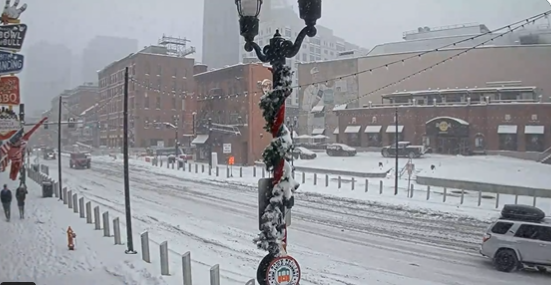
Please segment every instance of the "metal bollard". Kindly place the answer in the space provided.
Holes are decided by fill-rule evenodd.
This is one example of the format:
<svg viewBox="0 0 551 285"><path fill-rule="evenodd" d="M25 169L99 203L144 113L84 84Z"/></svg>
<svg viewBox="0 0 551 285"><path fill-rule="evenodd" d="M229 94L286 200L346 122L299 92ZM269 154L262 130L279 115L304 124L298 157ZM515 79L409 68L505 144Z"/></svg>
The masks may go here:
<svg viewBox="0 0 551 285"><path fill-rule="evenodd" d="M219 168L220 167L216 166L216 177L219 177Z"/></svg>
<svg viewBox="0 0 551 285"><path fill-rule="evenodd" d="M226 178L230 178L230 167L227 166L226 169Z"/></svg>
<svg viewBox="0 0 551 285"><path fill-rule="evenodd" d="M60 183L56 182L54 184L54 193L56 198L60 197L59 196L59 184Z"/></svg>
<svg viewBox="0 0 551 285"><path fill-rule="evenodd" d="M63 195L63 204L67 204L68 203L67 200L68 200L67 197L67 187L65 187L62 189Z"/></svg>
<svg viewBox="0 0 551 285"><path fill-rule="evenodd" d="M379 194L382 194L383 192L383 182L384 181L380 180L379 190Z"/></svg>
<svg viewBox="0 0 551 285"><path fill-rule="evenodd" d="M192 285L192 280L191 261L191 255L189 251L182 255L182 264L183 280L183 284L186 285Z"/></svg>
<svg viewBox="0 0 551 285"><path fill-rule="evenodd" d="M72 199L73 203L72 201L73 211L74 213L78 213L79 212L78 201L78 196L77 194L73 194Z"/></svg>
<svg viewBox="0 0 551 285"><path fill-rule="evenodd" d="M365 193L367 193L369 189L369 180L367 179L365 179Z"/></svg>
<svg viewBox="0 0 551 285"><path fill-rule="evenodd" d="M431 189L430 186L431 185L427 186L427 193L426 200L429 200L430 198L430 193Z"/></svg>
<svg viewBox="0 0 551 285"><path fill-rule="evenodd" d="M518 198L519 198L518 194L515 194L515 205L519 204L518 203Z"/></svg>
<svg viewBox="0 0 551 285"><path fill-rule="evenodd" d="M315 185L313 186L317 185L317 173L314 173L313 185Z"/></svg>
<svg viewBox="0 0 551 285"><path fill-rule="evenodd" d="M94 218L95 230L101 230L100 211L99 206L95 206L97 207L94 207Z"/></svg>
<svg viewBox="0 0 551 285"><path fill-rule="evenodd" d="M496 209L499 208L500 193L496 193L496 200L495 207Z"/></svg>
<svg viewBox="0 0 551 285"><path fill-rule="evenodd" d="M478 192L478 206L481 206L482 196L482 192L480 189Z"/></svg>
<svg viewBox="0 0 551 285"><path fill-rule="evenodd" d="M141 244L142 256L142 260L143 260L148 263L151 263L149 247L149 238L147 230L146 232L141 233Z"/></svg>
<svg viewBox="0 0 551 285"><path fill-rule="evenodd" d="M537 201L537 197L534 193L533 200L533 207L536 207Z"/></svg>
<svg viewBox="0 0 551 285"><path fill-rule="evenodd" d="M338 176L338 189L342 188L341 187L341 176Z"/></svg>
<svg viewBox="0 0 551 285"><path fill-rule="evenodd" d="M355 188L355 181L354 177L352 177L351 184L351 190L353 191Z"/></svg>
<svg viewBox="0 0 551 285"><path fill-rule="evenodd" d="M463 204L464 202L464 189L461 189L461 191L460 204Z"/></svg>
<svg viewBox="0 0 551 285"><path fill-rule="evenodd" d="M86 219L88 224L92 224L92 213L91 202L87 202L86 205Z"/></svg>
<svg viewBox="0 0 551 285"><path fill-rule="evenodd" d="M212 174L212 169L209 165L208 170L208 175L211 176Z"/></svg>
<svg viewBox="0 0 551 285"><path fill-rule="evenodd" d="M447 189L448 188L444 187L443 198L443 202L446 202L447 198Z"/></svg>
<svg viewBox="0 0 551 285"><path fill-rule="evenodd" d="M265 174L266 171L264 167L262 169L262 178L265 178L266 172Z"/></svg>
<svg viewBox="0 0 551 285"><path fill-rule="evenodd" d="M326 173L325 178L325 187L328 187L329 185L329 177Z"/></svg>
<svg viewBox="0 0 551 285"><path fill-rule="evenodd" d="M186 172L185 171L186 169L186 165L185 162L182 162L182 171Z"/></svg>
<svg viewBox="0 0 551 285"><path fill-rule="evenodd" d="M102 214L103 229L104 237L110 237L110 233L109 216L109 212L107 211Z"/></svg>
<svg viewBox="0 0 551 285"><path fill-rule="evenodd" d="M256 177L256 166L253 166L253 177Z"/></svg>
<svg viewBox="0 0 551 285"><path fill-rule="evenodd" d="M195 173L198 173L198 164L195 164Z"/></svg>
<svg viewBox="0 0 551 285"><path fill-rule="evenodd" d="M243 170L241 166L239 169L239 175L241 179L243 176Z"/></svg>
<svg viewBox="0 0 551 285"><path fill-rule="evenodd" d="M412 183L410 186L410 197L408 198L413 198L414 194L414 186Z"/></svg>
<svg viewBox="0 0 551 285"><path fill-rule="evenodd" d="M217 264L210 268L210 285L220 285L220 273L219 271L220 269L218 264Z"/></svg>
<svg viewBox="0 0 551 285"><path fill-rule="evenodd" d="M84 199L85 198L81 197L78 202L79 206L78 209L79 207L79 217L81 218L85 218L85 208Z"/></svg>
<svg viewBox="0 0 551 285"><path fill-rule="evenodd" d="M305 172L302 172L302 184L305 184Z"/></svg>
<svg viewBox="0 0 551 285"><path fill-rule="evenodd" d="M120 221L118 217L113 220L114 242L114 244L117 245L123 244L121 242Z"/></svg>
<svg viewBox="0 0 551 285"><path fill-rule="evenodd" d="M192 170L191 163L188 163L188 172L192 172Z"/></svg>
<svg viewBox="0 0 551 285"><path fill-rule="evenodd" d="M69 209L73 208L72 191L73 190L69 190L67 193L67 202L68 208L71 208Z"/></svg>
<svg viewBox="0 0 551 285"><path fill-rule="evenodd" d="M161 271L161 275L170 275L169 271L168 252L168 245L167 241L165 241L160 244L160 259Z"/></svg>

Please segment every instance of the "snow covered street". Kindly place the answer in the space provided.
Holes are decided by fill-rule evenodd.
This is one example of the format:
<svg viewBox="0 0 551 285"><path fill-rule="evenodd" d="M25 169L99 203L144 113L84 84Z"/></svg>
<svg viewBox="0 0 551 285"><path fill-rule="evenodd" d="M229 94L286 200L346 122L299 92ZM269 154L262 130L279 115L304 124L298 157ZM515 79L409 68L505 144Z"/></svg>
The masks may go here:
<svg viewBox="0 0 551 285"><path fill-rule="evenodd" d="M402 207L383 206L365 201L342 199L317 194L299 193L293 215L293 221L289 234L289 251L301 263L303 275L302 284L332 285L337 284L364 285L468 285L549 284L549 277L541 274L520 272L512 274L498 272L492 268L491 264L480 257L477 250L487 223L470 217L433 212L429 213ZM237 187L206 179L201 183L187 180L170 172L152 173L142 166L131 164L131 191L135 233L149 230L152 241L159 243L167 240L171 251L171 271L179 272L179 254L192 251L194 283L207 284L209 267L217 263L221 266L222 284L242 284L255 276L256 266L264 253L255 249L252 239L257 232L257 190L247 186ZM64 184L81 196L122 217L124 210L122 167L119 161L93 160L92 169L76 170L68 168L68 159L64 157ZM51 168L50 175L57 179L57 163L42 161Z"/></svg>
<svg viewBox="0 0 551 285"><path fill-rule="evenodd" d="M94 231L92 226L87 224L56 198L41 198L41 191L36 183L29 181L29 193L27 197L25 220L19 219L17 205L12 202L12 215L10 223L6 222L2 213L0 236L0 281L35 282L42 285L67 285L71 284L92 285L99 284L114 285L133 284L137 285L146 284L158 285L169 284L163 281L154 270L150 271L137 255L124 255L124 246L114 246L111 238L102 238L101 231ZM67 236L66 231L70 225L76 234L75 251L69 251L67 245ZM9 179L8 186L13 190L19 185ZM4 172L0 177L5 184L8 179Z"/></svg>

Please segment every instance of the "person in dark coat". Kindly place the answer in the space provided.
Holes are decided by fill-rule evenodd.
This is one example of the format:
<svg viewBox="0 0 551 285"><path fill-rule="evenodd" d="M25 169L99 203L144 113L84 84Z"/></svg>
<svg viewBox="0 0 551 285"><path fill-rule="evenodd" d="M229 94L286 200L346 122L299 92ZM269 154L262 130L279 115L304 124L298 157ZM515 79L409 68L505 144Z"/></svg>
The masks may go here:
<svg viewBox="0 0 551 285"><path fill-rule="evenodd" d="M26 195L28 194L28 192L25 184L23 184L19 186L16 191L16 198L19 210L20 218L20 219L24 219L24 211Z"/></svg>
<svg viewBox="0 0 551 285"><path fill-rule="evenodd" d="M5 215L8 222L10 221L11 211L12 193L10 189L9 190L6 184L4 184L3 188L0 192L0 200L2 204Z"/></svg>

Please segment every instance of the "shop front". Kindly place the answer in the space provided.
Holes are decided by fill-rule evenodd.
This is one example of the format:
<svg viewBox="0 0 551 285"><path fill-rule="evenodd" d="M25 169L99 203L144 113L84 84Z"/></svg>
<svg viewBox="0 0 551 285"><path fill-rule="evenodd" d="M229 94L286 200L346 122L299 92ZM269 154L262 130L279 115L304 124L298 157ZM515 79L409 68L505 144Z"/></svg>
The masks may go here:
<svg viewBox="0 0 551 285"><path fill-rule="evenodd" d="M461 119L450 117L435 117L425 123L426 132L426 136L425 144L429 146L434 153L455 155L459 154L466 155L470 154L469 133L469 123Z"/></svg>

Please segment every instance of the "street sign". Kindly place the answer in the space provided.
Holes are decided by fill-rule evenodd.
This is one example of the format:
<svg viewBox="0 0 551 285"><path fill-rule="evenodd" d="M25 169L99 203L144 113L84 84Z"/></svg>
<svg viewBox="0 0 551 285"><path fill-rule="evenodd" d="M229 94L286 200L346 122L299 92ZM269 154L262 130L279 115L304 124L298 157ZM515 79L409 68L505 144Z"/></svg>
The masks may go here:
<svg viewBox="0 0 551 285"><path fill-rule="evenodd" d="M226 154L231 154L231 143L224 143L223 146L223 153Z"/></svg>
<svg viewBox="0 0 551 285"><path fill-rule="evenodd" d="M22 49L23 43L26 35L27 29L27 24L11 24L7 25L0 26L0 49L5 49L9 50L18 51Z"/></svg>
<svg viewBox="0 0 551 285"><path fill-rule="evenodd" d="M0 105L20 105L20 85L19 78L15 76L6 76L4 77L0 77Z"/></svg>
<svg viewBox="0 0 551 285"><path fill-rule="evenodd" d="M3 109L5 110L0 111L0 140L6 140L8 139L18 131L21 127L17 114L11 110L7 109Z"/></svg>
<svg viewBox="0 0 551 285"><path fill-rule="evenodd" d="M301 272L300 267L298 263L292 256L287 255L285 256L278 257L271 261L268 267L265 280L268 285L277 285L281 284L292 285L299 285L301 278Z"/></svg>
<svg viewBox="0 0 551 285"><path fill-rule="evenodd" d="M22 55L4 51L0 51L0 75L11 74L15 74L19 73L23 70L24 64L24 56Z"/></svg>

